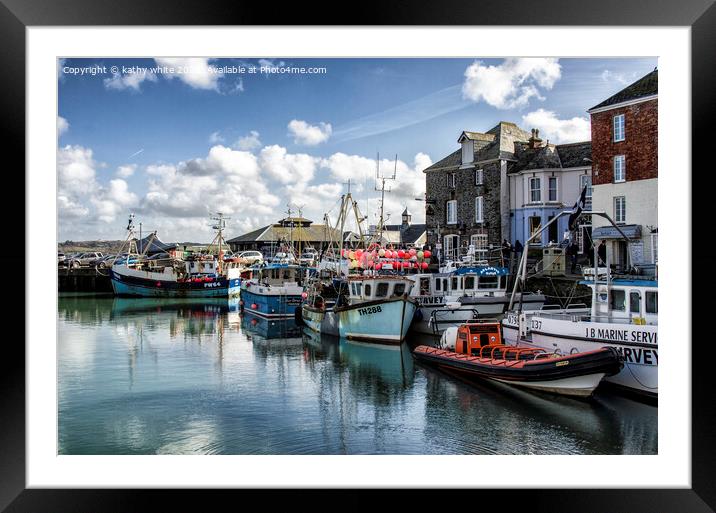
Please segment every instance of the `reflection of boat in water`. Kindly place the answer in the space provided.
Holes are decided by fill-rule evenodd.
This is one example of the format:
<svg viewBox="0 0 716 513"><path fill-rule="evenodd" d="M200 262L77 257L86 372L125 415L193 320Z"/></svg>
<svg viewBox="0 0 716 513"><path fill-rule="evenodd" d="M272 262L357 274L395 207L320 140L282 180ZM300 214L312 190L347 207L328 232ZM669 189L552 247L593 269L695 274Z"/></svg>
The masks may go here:
<svg viewBox="0 0 716 513"><path fill-rule="evenodd" d="M407 385L413 381L414 366L407 343L386 345L371 343L366 343L340 338L339 347L341 360L348 363L352 371L357 371L358 375L363 375L372 380L377 376L381 381L392 384Z"/></svg>
<svg viewBox="0 0 716 513"><path fill-rule="evenodd" d="M245 312L241 322L242 330L263 339L283 339L287 342L296 343L302 343L302 328L296 324L294 318L282 319L272 319L257 315Z"/></svg>
<svg viewBox="0 0 716 513"><path fill-rule="evenodd" d="M111 317L117 317L141 313L153 313L187 311L196 312L197 314L204 313L214 316L229 311L229 301L225 298L148 298L140 297L126 298L116 297L112 300L111 309Z"/></svg>
<svg viewBox="0 0 716 513"><path fill-rule="evenodd" d="M658 415L658 408L597 389L589 401L575 400L566 396L538 393L490 380L475 381L464 385L462 379L439 372L427 371L426 376L426 418L429 422L425 429L430 444L432 434L440 423L433 420L445 417L453 419L453 425L460 426L459 432L469 433L480 432L499 433L499 436L486 436L481 440L470 440L473 453L510 454L657 454L658 438L655 428ZM456 443L456 447L460 445L460 436L455 440L447 441L436 432L432 437L437 445ZM520 436L505 436L515 432ZM471 393L464 393L467 385ZM485 425L485 419L489 419L489 425Z"/></svg>

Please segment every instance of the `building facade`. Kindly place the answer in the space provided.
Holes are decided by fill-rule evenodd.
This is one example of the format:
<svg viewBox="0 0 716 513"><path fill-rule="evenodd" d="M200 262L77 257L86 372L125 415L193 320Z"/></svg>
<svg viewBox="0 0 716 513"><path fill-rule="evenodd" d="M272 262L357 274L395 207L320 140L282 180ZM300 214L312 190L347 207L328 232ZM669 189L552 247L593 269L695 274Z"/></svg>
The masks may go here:
<svg viewBox="0 0 716 513"><path fill-rule="evenodd" d="M556 145L543 143L536 129L527 143L515 142L515 160L508 164L509 194L510 199L511 235L510 241L513 245L519 240L522 244L560 213L571 209L586 186L585 211L591 208L592 187L591 164L591 142ZM538 239L532 242L532 246L543 246L561 243L568 228L568 216L562 216L545 230ZM588 241L591 234L591 223L589 218L583 217L579 222L576 237L581 253L589 249Z"/></svg>
<svg viewBox="0 0 716 513"><path fill-rule="evenodd" d="M513 244L518 240L524 244L531 234L547 223L550 218L566 208L571 208L584 187L591 193L591 146L589 142L560 145L550 144L539 139L538 131L527 132L513 123L503 121L485 133L463 131L458 138L459 149L426 169L426 219L428 244L439 249L443 258L458 258L470 244L490 257L498 251L504 239ZM566 217L545 233L535 245L545 245L552 241L559 242L567 224ZM592 229L587 220L578 232L581 245L583 231Z"/></svg>
<svg viewBox="0 0 716 513"><path fill-rule="evenodd" d="M628 245L607 220L595 216L593 239L606 239L610 261L618 266L656 263L658 255L658 72L655 70L589 110L591 118L593 170L593 207L595 211L605 211L631 240Z"/></svg>
<svg viewBox="0 0 716 513"><path fill-rule="evenodd" d="M459 149L424 170L426 177L426 220L428 245L435 247L443 258L455 258L463 254L469 245L481 248L499 248L503 239L510 239L509 187L507 173L508 162L514 160L515 141L528 141L530 134L511 122L502 122L485 133L464 131L458 138Z"/></svg>

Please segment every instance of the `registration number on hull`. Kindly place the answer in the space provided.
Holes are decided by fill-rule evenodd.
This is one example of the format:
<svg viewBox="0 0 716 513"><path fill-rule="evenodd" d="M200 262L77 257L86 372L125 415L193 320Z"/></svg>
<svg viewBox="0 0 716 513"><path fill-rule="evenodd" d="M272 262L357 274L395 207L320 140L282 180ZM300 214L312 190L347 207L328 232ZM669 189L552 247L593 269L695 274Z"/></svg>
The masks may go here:
<svg viewBox="0 0 716 513"><path fill-rule="evenodd" d="M374 314L377 313L382 312L382 310L381 306L372 306L374 307L359 308L358 311L361 316Z"/></svg>

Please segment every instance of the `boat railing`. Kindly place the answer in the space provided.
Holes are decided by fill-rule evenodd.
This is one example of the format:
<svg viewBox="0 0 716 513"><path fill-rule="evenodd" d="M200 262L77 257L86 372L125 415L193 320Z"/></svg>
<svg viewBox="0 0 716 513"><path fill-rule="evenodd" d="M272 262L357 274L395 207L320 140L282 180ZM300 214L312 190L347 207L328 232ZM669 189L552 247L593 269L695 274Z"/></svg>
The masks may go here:
<svg viewBox="0 0 716 513"><path fill-rule="evenodd" d="M542 311L534 312L533 317L537 317L546 319L563 320L569 320L573 322L587 322L608 324L637 325L634 318L629 318L606 316L594 316L589 313L583 313L573 312L571 313L567 311L556 313Z"/></svg>

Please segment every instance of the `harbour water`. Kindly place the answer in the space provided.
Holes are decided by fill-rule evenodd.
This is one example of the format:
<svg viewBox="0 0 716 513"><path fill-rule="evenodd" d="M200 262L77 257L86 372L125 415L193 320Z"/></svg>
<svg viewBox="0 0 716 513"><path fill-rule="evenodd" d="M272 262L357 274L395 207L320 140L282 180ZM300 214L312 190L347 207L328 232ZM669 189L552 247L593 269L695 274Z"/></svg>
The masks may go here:
<svg viewBox="0 0 716 513"><path fill-rule="evenodd" d="M427 340L413 337L398 347L359 343L319 335L297 326L293 320L271 321L238 312L238 304L222 299L171 300L60 296L58 307L58 437L60 454L602 454L657 454L657 408L599 389L589 401L523 391L501 384L468 385L431 369L414 364L409 348Z"/></svg>

